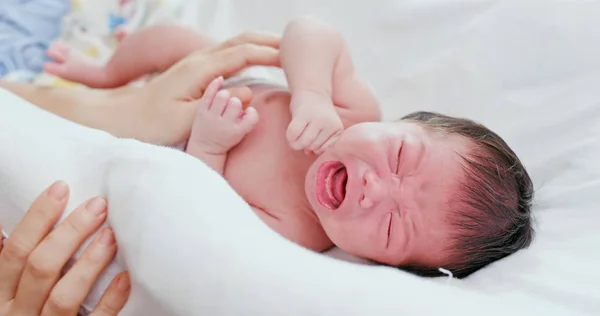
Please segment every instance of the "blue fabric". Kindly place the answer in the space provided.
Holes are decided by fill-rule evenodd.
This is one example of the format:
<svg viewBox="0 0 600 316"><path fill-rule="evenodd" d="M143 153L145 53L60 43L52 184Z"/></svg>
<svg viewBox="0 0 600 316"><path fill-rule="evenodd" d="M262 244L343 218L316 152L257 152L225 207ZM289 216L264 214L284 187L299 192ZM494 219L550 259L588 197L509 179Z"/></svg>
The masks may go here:
<svg viewBox="0 0 600 316"><path fill-rule="evenodd" d="M60 35L62 18L70 9L70 0L0 0L0 77L15 71L27 72L33 74L41 72L44 64L48 59L46 51L51 42Z"/></svg>

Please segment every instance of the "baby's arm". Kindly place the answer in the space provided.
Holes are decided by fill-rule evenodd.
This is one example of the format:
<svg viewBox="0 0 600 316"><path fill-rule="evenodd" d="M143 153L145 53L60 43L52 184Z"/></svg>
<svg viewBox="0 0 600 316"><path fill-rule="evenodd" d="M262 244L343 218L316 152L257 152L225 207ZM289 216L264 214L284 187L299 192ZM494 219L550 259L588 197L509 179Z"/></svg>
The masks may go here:
<svg viewBox="0 0 600 316"><path fill-rule="evenodd" d="M291 108L293 115L307 115L306 112L318 110L324 116L331 117L334 107L342 118L344 126L364 121L380 121L381 114L377 100L367 85L356 75L350 56L348 48L340 34L330 26L314 18L304 17L295 20L287 25L280 47L280 58L292 95L292 101ZM335 128L341 128L338 124Z"/></svg>
<svg viewBox="0 0 600 316"><path fill-rule="evenodd" d="M226 90L220 90L223 83L223 78L221 77L214 80L208 86L199 103L193 124L190 138L186 150L187 153L196 157L203 161L220 174L223 175L228 151L239 143L246 134L250 132L258 121L258 114L254 108L250 107L244 110L241 102L238 98L234 97Z"/></svg>

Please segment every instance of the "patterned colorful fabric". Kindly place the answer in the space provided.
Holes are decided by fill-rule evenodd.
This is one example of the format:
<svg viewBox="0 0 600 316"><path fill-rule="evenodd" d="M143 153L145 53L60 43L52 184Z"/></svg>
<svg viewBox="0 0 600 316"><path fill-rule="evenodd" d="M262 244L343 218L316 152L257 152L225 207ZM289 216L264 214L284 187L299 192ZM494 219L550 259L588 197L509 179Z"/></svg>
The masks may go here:
<svg viewBox="0 0 600 316"><path fill-rule="evenodd" d="M69 10L70 0L3 0L0 4L0 77L10 75L23 81L27 81L42 70L43 64L47 61L46 50L48 46L60 33L60 22L62 18Z"/></svg>
<svg viewBox="0 0 600 316"><path fill-rule="evenodd" d="M27 50L16 54L20 59L36 65L36 67L26 73L21 71L14 71L2 79L23 82L31 82L42 85L63 86L82 86L42 72L43 63L48 60L46 56L46 50L51 40L56 38L66 43L74 54L80 54L99 63L105 63L110 57L118 44L116 37L117 30L123 29L128 32L132 32L146 26L170 20L177 20L183 11L186 0L47 0L1 0L12 2L66 2L70 9L64 17L53 21L57 30L53 38L45 42L43 46L36 46L36 58L31 57ZM0 52L0 72L2 65L2 55Z"/></svg>

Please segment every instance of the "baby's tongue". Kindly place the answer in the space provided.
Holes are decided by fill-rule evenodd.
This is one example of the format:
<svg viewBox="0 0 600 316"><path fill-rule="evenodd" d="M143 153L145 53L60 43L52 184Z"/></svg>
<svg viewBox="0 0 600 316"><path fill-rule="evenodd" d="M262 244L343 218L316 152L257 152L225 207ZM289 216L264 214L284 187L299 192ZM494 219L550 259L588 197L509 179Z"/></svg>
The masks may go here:
<svg viewBox="0 0 600 316"><path fill-rule="evenodd" d="M335 202L335 206L338 207L343 201L345 197L345 189L347 178L347 173L346 168L342 168L334 174L332 184L332 192Z"/></svg>

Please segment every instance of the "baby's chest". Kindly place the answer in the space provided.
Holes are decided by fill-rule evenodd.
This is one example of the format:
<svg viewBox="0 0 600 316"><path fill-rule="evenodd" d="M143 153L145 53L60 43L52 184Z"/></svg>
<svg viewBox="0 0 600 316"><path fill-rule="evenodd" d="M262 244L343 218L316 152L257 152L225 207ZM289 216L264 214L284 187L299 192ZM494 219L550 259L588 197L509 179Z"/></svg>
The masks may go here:
<svg viewBox="0 0 600 316"><path fill-rule="evenodd" d="M253 131L246 136L239 145L229 152L225 170L225 177L235 190L248 202L254 206L278 212L303 207L307 207L308 203L305 195L304 186L305 176L309 166L313 159L300 152L294 151L289 147L285 134L291 118L289 108L289 93L281 91L268 93L256 96L251 105L255 107L260 117L260 121Z"/></svg>

